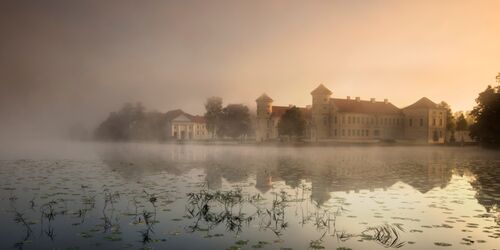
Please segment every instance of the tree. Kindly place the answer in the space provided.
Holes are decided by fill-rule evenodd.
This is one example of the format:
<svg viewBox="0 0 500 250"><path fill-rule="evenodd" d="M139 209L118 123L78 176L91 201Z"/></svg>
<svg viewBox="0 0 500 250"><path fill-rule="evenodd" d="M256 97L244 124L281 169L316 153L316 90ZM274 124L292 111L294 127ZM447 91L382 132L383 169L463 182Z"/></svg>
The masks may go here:
<svg viewBox="0 0 500 250"><path fill-rule="evenodd" d="M106 140L119 141L142 140L161 140L165 139L165 133L164 129L166 124L165 115L159 112L146 112L144 106L140 103L133 104L127 103L117 112L111 112L107 119L100 124L94 133L97 139Z"/></svg>
<svg viewBox="0 0 500 250"><path fill-rule="evenodd" d="M214 137L216 136L217 130L220 125L220 123L222 116L222 102L223 104L222 98L218 97L209 97L205 103L205 107L206 111L205 116L204 114L206 121L207 129L212 135Z"/></svg>
<svg viewBox="0 0 500 250"><path fill-rule="evenodd" d="M218 133L223 136L227 136L235 139L243 135L247 135L250 130L250 115L248 107L241 104L231 104L222 109L222 117Z"/></svg>
<svg viewBox="0 0 500 250"><path fill-rule="evenodd" d="M300 109L294 106L284 111L286 112L282 115L278 124L278 130L279 134L291 137L295 136L298 137L302 136L304 132L306 124L306 120L302 116Z"/></svg>
<svg viewBox="0 0 500 250"><path fill-rule="evenodd" d="M451 110L450 105L443 101L438 105L441 109L442 108L446 109L446 129L450 134L449 141L447 141L452 143L455 142L455 119L453 115Z"/></svg>
<svg viewBox="0 0 500 250"><path fill-rule="evenodd" d="M455 118L452 113L450 105L443 101L438 105L441 109L442 108L446 109L446 130L451 132L452 134L455 130Z"/></svg>
<svg viewBox="0 0 500 250"><path fill-rule="evenodd" d="M500 86L492 87L488 86L485 91L481 92L476 100L477 106L475 106L471 112L471 115L474 119L474 123L470 127L470 134L472 138L478 140L483 146L494 147L500 147Z"/></svg>
<svg viewBox="0 0 500 250"><path fill-rule="evenodd" d="M458 131L462 131L467 130L468 126L467 121L463 113L458 117L458 118L456 122L456 130Z"/></svg>

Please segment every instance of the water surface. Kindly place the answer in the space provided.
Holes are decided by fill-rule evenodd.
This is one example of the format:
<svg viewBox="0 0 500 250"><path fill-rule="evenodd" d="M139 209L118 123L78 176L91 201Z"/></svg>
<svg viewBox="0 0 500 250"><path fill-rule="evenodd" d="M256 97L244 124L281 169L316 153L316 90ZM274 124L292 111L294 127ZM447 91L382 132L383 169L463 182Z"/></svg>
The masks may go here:
<svg viewBox="0 0 500 250"><path fill-rule="evenodd" d="M390 248L413 249L498 249L500 245L500 154L475 148L419 147L305 147L207 146L147 144L67 144L43 144L13 147L0 153L0 248L37 249L306 249L381 249Z"/></svg>

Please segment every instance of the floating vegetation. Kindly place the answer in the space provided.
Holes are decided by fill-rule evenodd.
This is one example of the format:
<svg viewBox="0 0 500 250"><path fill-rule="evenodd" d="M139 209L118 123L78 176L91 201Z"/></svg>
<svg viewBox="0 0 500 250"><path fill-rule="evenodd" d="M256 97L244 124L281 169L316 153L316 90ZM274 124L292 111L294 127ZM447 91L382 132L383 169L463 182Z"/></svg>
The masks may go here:
<svg viewBox="0 0 500 250"><path fill-rule="evenodd" d="M362 238L369 240L373 240L379 243L385 247L398 248L405 246L406 242L400 240L400 231L404 232L403 228L397 224L391 225L390 224L379 225L381 226L371 227L368 228L362 232Z"/></svg>
<svg viewBox="0 0 500 250"><path fill-rule="evenodd" d="M282 150L279 157L273 152L266 153L249 151L252 157L234 152L220 157L208 153L210 160L192 161L198 158L188 148L162 151L161 155L177 155L167 161L158 160L158 156L130 159L129 151L107 161L40 160L0 161L0 177L4 177L0 187L1 216L7 217L5 226L15 230L15 238L4 239L1 248L45 248L74 249L78 248L115 249L123 248L138 249L214 248L241 249L327 249L348 250L360 245L366 248L403 248L408 244L419 248L446 247L456 249L484 248L491 249L500 244L500 215L498 207L500 188L498 184L500 159L488 163L481 158L472 162L460 160L450 166L439 152L414 159L411 153L403 156L412 160L402 162L400 153L381 160L360 154L329 152L324 161L315 159L316 153L307 149L296 155ZM305 240L298 244L294 243L298 237ZM414 241L423 237L430 242Z"/></svg>
<svg viewBox="0 0 500 250"><path fill-rule="evenodd" d="M448 247L453 245L449 243L439 242L434 242L434 245L444 247Z"/></svg>

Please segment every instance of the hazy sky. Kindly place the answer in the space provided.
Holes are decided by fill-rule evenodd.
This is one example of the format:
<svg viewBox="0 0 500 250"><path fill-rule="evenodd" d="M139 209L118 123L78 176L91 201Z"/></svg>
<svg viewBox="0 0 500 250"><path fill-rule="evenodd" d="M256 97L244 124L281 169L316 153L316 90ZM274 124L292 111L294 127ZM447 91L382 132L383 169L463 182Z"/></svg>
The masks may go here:
<svg viewBox="0 0 500 250"><path fill-rule="evenodd" d="M202 114L204 98L214 95L222 96L226 102L250 104L253 109L255 98L265 91L279 105L306 105L311 103L310 91L321 82L331 89L334 97L359 96L363 99L388 99L401 108L425 96L437 102L445 99L455 110L471 110L477 94L489 84L495 84L495 76L500 70L500 1L421 1L268 1L185 1L66 1L35 1L2 0L0 4L0 112L3 131L13 128L30 131L57 129L75 122L83 122L90 127L126 101L142 101L147 107L163 111L179 107L189 112Z"/></svg>

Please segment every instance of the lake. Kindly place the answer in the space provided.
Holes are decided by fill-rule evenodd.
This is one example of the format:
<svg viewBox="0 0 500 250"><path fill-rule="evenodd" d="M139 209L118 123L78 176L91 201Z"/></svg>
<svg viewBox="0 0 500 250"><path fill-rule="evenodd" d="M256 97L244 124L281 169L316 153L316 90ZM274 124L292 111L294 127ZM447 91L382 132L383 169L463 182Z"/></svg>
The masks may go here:
<svg viewBox="0 0 500 250"><path fill-rule="evenodd" d="M500 153L477 148L423 147L341 147L297 147L188 145L88 143L34 143L5 146L0 150L0 249L312 249L500 249Z"/></svg>

